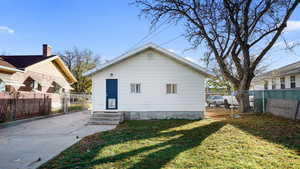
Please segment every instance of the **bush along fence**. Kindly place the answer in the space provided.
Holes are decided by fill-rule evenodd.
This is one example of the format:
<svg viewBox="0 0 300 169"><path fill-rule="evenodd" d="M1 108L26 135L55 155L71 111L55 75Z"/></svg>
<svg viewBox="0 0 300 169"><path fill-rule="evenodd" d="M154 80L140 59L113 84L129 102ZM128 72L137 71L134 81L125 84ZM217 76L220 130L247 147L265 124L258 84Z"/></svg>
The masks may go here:
<svg viewBox="0 0 300 169"><path fill-rule="evenodd" d="M12 94L8 93L0 93L0 122L11 121L28 118L38 116L44 115L48 115L51 111L51 103L52 103L50 95L46 94L36 93L29 93L31 92L25 93L16 93Z"/></svg>
<svg viewBox="0 0 300 169"><path fill-rule="evenodd" d="M262 113L267 112L277 116L279 116L291 119L300 120L300 89L284 89L282 90L262 90L252 91L254 96L254 111L258 113Z"/></svg>

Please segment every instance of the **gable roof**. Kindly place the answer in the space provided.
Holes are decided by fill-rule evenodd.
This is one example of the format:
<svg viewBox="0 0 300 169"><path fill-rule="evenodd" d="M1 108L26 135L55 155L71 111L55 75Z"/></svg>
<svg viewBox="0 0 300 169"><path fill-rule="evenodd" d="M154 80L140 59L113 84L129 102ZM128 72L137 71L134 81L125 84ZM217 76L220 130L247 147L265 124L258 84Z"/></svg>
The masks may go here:
<svg viewBox="0 0 300 169"><path fill-rule="evenodd" d="M116 58L89 71L84 74L84 76L91 76L104 69L122 61L136 54L146 50L149 49L153 49L164 54L169 57L183 64L188 66L193 69L207 77L214 77L213 73L206 69L178 55L170 51L152 43L150 43L143 46L128 52Z"/></svg>
<svg viewBox="0 0 300 169"><path fill-rule="evenodd" d="M299 74L300 72L300 61L297 62L275 69L262 74L255 77L254 81L261 80L261 79L275 77L289 75Z"/></svg>
<svg viewBox="0 0 300 169"><path fill-rule="evenodd" d="M20 72L22 71L18 69L14 66L8 62L4 60L4 59L0 57L0 70L1 72L10 73L8 74L16 72Z"/></svg>
<svg viewBox="0 0 300 169"><path fill-rule="evenodd" d="M12 65L16 68L22 70L26 69L25 68L34 64L50 58L56 56L54 55L48 56L46 57L42 55L2 55L4 56L0 56L2 59Z"/></svg>
<svg viewBox="0 0 300 169"><path fill-rule="evenodd" d="M56 63L61 71L67 79L69 83L73 83L78 81L76 79L66 65L64 63L62 59L57 55L46 56L42 55L4 55L0 56L0 69L2 65L11 69L13 69L17 71L25 71L28 67L44 62L52 62Z"/></svg>
<svg viewBox="0 0 300 169"><path fill-rule="evenodd" d="M67 79L69 83L73 83L77 82L77 80L69 69L65 64L63 60L57 55L54 55L50 57L45 57L47 58L40 61L29 66L28 67L45 62L52 62L56 65L57 65L60 71L64 74ZM41 56L44 57L46 56Z"/></svg>

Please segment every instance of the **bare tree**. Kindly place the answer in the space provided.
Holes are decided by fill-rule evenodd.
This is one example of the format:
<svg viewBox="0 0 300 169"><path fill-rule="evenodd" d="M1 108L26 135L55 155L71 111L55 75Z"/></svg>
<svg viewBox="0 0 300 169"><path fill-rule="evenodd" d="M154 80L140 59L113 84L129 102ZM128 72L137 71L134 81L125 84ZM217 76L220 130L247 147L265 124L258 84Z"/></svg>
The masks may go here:
<svg viewBox="0 0 300 169"><path fill-rule="evenodd" d="M289 18L299 3L299 0L135 0L135 4L140 8L143 15L150 18L153 25L168 21L168 23L183 23L186 29L186 38L191 42L192 47L196 48L201 44L206 45L209 50L206 55L209 57L213 56L217 63L222 74L226 80L230 81L234 89L239 91L237 96L240 106L240 111L245 112L249 110L249 97L247 91L249 90L251 81L254 77L258 65L282 33L287 24ZM235 69L230 69L232 62Z"/></svg>
<svg viewBox="0 0 300 169"><path fill-rule="evenodd" d="M96 55L94 55L92 51L88 49L82 50L77 49L75 46L73 50L67 50L63 52L57 54L61 56L61 57L65 63L72 72L77 80L77 82L72 85L73 89L73 92L80 93L86 93L90 94L91 93L91 89L92 83L90 78L88 77L84 77L83 74L84 73L96 67L100 62L100 56Z"/></svg>

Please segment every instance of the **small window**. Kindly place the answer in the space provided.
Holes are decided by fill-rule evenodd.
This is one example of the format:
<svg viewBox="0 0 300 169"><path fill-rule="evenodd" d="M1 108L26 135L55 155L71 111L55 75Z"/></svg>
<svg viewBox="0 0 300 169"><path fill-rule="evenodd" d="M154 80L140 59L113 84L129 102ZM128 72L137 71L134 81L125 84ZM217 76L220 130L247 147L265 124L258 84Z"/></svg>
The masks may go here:
<svg viewBox="0 0 300 169"><path fill-rule="evenodd" d="M274 78L272 78L272 89L276 89L276 79Z"/></svg>
<svg viewBox="0 0 300 169"><path fill-rule="evenodd" d="M132 83L131 85L130 83L131 93L141 93L141 84L137 83Z"/></svg>
<svg viewBox="0 0 300 169"><path fill-rule="evenodd" d="M53 87L54 93L61 93L61 89L62 89L60 85L59 85L55 82L54 81L52 85Z"/></svg>
<svg viewBox="0 0 300 169"><path fill-rule="evenodd" d="M296 83L295 76L290 76L290 84L291 88L295 88L296 87Z"/></svg>
<svg viewBox="0 0 300 169"><path fill-rule="evenodd" d="M285 89L285 77L281 77L280 80L281 89Z"/></svg>
<svg viewBox="0 0 300 169"><path fill-rule="evenodd" d="M166 87L166 93L169 94L176 94L177 92L177 84L167 84Z"/></svg>
<svg viewBox="0 0 300 169"><path fill-rule="evenodd" d="M41 84L34 80L33 80L30 87L31 87L33 91L41 91L42 89L42 88Z"/></svg>
<svg viewBox="0 0 300 169"><path fill-rule="evenodd" d="M6 91L6 86L4 82L0 79L0 92L2 92Z"/></svg>
<svg viewBox="0 0 300 169"><path fill-rule="evenodd" d="M264 89L267 90L268 90L268 81L266 79L264 82Z"/></svg>

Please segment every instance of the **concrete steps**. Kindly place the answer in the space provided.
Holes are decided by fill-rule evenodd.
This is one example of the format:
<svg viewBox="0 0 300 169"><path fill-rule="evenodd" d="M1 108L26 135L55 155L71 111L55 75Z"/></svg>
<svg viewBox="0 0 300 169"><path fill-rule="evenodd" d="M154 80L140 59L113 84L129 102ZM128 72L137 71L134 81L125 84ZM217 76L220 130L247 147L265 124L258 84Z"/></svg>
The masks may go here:
<svg viewBox="0 0 300 169"><path fill-rule="evenodd" d="M123 115L122 113L114 112L93 112L93 113L90 118L90 121L87 123L90 125L115 125L119 124L124 121Z"/></svg>

